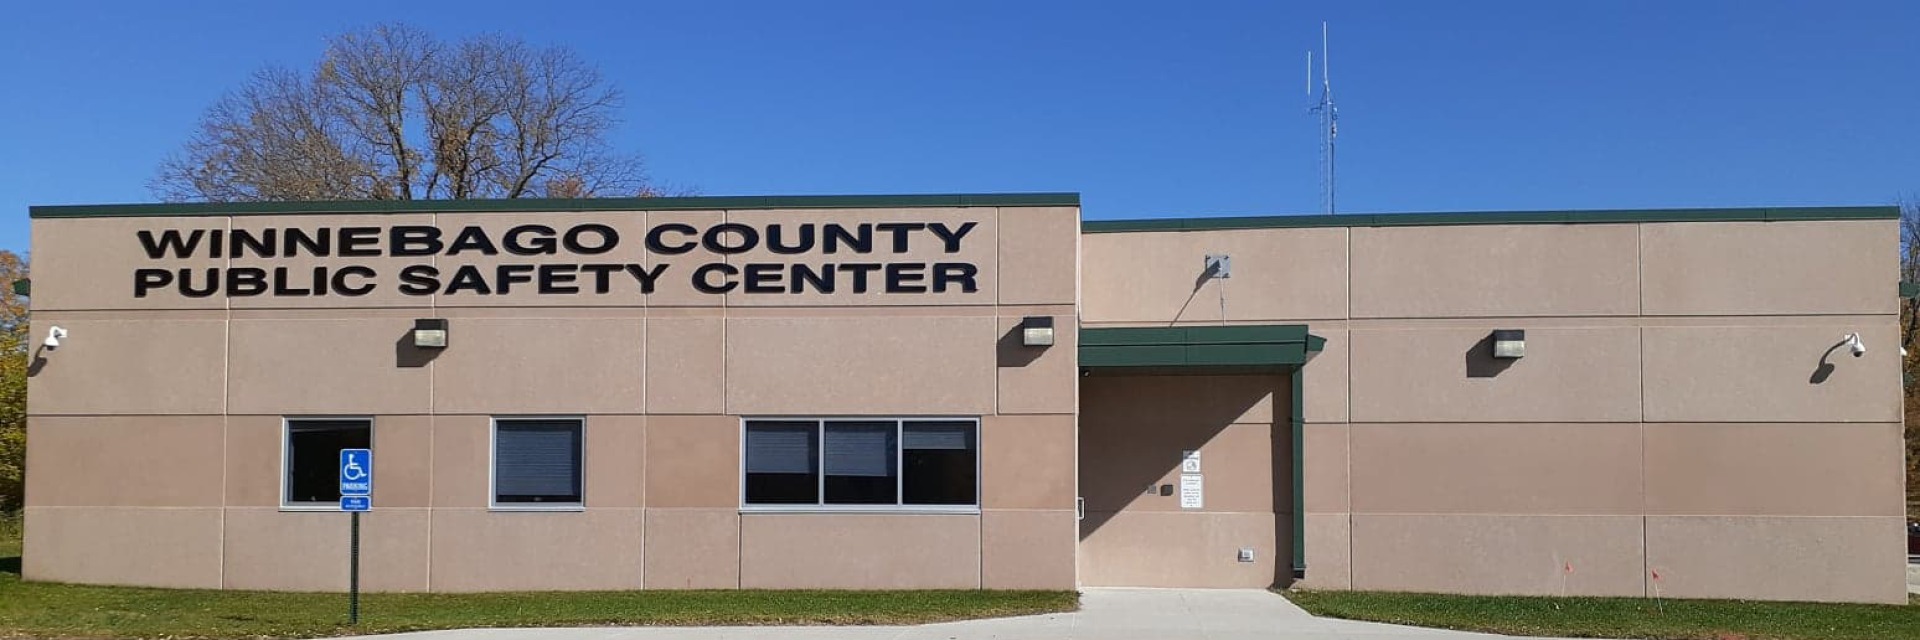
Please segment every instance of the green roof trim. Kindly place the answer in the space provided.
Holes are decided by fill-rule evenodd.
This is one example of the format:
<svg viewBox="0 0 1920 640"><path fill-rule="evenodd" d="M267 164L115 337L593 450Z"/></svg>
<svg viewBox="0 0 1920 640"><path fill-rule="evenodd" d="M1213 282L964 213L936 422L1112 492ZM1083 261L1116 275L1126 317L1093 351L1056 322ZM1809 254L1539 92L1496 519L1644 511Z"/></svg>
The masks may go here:
<svg viewBox="0 0 1920 640"><path fill-rule="evenodd" d="M1309 353L1321 349L1324 339L1309 335L1305 325L1258 325L1154 328L1084 328L1080 330L1078 351L1080 366L1087 369L1123 370L1135 373L1252 373L1285 371L1305 363Z"/></svg>
<svg viewBox="0 0 1920 640"><path fill-rule="evenodd" d="M889 195L744 196L553 199L329 201L30 206L30 218L158 217L351 214L636 211L657 210L847 209L880 208L1080 206L1079 193L1036 193Z"/></svg>
<svg viewBox="0 0 1920 640"><path fill-rule="evenodd" d="M1911 299L1920 298L1920 282L1904 281L1899 284L1899 294L1902 299Z"/></svg>
<svg viewBox="0 0 1920 640"><path fill-rule="evenodd" d="M1083 233L1147 232L1287 228L1433 226L1509 224L1584 224L1617 223L1773 221L1894 220L1901 216L1897 206L1849 207L1673 209L1455 212L1447 213L1414 213L1172 218L1128 220L1089 220L1082 223Z"/></svg>
<svg viewBox="0 0 1920 640"><path fill-rule="evenodd" d="M30 289L31 287L29 278L21 278L12 282L11 287L14 294L21 296L30 296Z"/></svg>

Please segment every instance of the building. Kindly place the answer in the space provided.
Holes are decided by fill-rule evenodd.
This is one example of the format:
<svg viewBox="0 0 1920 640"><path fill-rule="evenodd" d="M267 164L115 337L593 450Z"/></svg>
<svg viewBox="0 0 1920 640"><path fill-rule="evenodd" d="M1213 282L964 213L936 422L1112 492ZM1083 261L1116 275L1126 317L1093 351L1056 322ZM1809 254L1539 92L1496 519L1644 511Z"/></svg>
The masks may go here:
<svg viewBox="0 0 1920 640"><path fill-rule="evenodd" d="M35 207L31 212L35 337L62 331L33 361L25 577L36 580L230 589L342 590L347 582L348 517L338 512L337 450L374 449L374 511L365 518L365 586L394 591L729 588L1073 588L1078 585L1255 587L1905 602L1896 209L1734 209L1208 218L1082 222L1077 194L980 195Z"/></svg>

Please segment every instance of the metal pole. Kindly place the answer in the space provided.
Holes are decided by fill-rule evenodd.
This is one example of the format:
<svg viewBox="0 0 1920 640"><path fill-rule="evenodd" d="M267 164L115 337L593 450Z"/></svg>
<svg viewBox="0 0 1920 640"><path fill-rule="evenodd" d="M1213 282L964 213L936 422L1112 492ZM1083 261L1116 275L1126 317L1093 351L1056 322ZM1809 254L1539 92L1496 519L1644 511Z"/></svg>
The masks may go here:
<svg viewBox="0 0 1920 640"><path fill-rule="evenodd" d="M359 585L360 563L360 512L355 511L351 513L350 554L350 598L349 625L357 625L359 617Z"/></svg>

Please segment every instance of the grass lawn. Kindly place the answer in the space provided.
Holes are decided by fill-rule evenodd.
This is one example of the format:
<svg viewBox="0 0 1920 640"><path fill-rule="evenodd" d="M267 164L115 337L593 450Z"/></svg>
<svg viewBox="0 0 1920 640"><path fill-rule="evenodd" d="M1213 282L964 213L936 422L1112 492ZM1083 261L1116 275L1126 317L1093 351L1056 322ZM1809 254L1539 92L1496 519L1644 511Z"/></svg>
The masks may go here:
<svg viewBox="0 0 1920 640"><path fill-rule="evenodd" d="M633 625L900 624L1066 611L1077 607L1077 593L1064 591L915 591L887 592L799 591L649 591L574 593L457 594L370 594L363 596L359 627L345 625L348 603L346 594L306 594L101 587L24 582L20 579L19 540L0 538L0 638L289 638L471 627Z"/></svg>
<svg viewBox="0 0 1920 640"><path fill-rule="evenodd" d="M1920 599L1906 606L1710 600L1666 600L1660 603L1642 598L1536 597L1503 597L1370 592L1288 591L1283 595L1313 614L1328 617L1517 635L1688 640L1881 640L1920 638Z"/></svg>

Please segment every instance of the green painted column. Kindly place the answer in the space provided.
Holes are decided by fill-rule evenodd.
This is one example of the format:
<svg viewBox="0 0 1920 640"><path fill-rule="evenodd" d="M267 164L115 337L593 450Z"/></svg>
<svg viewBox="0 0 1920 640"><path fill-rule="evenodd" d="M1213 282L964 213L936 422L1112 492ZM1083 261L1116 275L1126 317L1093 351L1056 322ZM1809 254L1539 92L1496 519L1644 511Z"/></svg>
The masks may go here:
<svg viewBox="0 0 1920 640"><path fill-rule="evenodd" d="M1292 525L1291 548L1293 578L1304 579L1306 572L1304 533L1304 490L1303 486L1304 470L1304 398L1303 388L1304 366L1295 367L1291 375L1291 412L1292 504L1291 521Z"/></svg>

